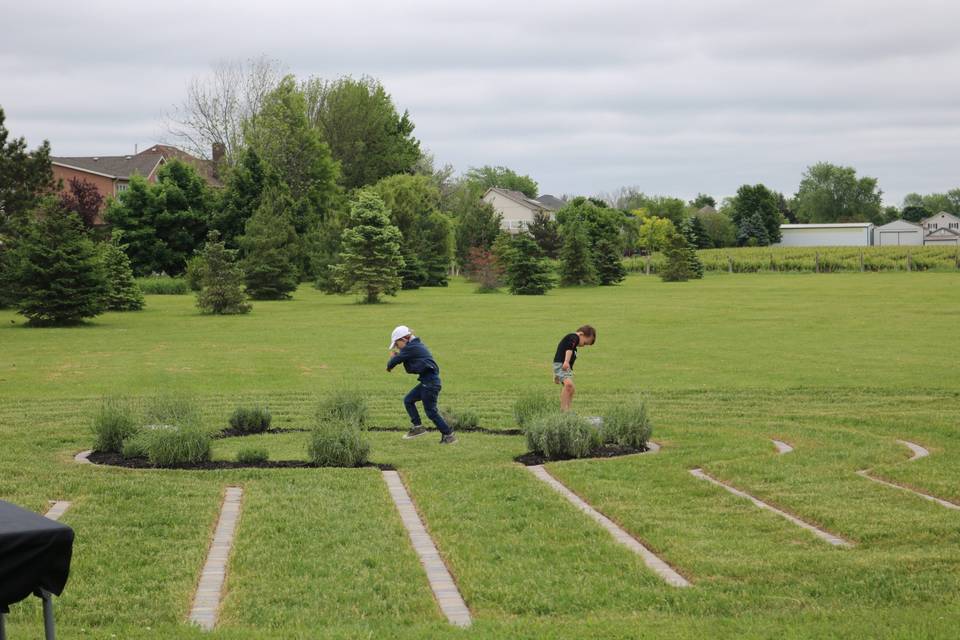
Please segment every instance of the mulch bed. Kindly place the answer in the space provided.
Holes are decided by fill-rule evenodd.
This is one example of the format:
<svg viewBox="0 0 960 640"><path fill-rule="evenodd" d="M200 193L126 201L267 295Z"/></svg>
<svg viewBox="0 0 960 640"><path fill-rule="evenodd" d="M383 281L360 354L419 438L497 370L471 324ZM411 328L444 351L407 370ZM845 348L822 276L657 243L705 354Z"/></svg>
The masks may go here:
<svg viewBox="0 0 960 640"><path fill-rule="evenodd" d="M481 433L491 435L514 436L523 435L523 430L514 428L504 429L491 429L479 427L473 428L461 428L455 429L455 433ZM399 432L406 433L410 427L392 426L371 426L366 428L368 431L379 432ZM438 432L434 427L428 427L428 432Z"/></svg>
<svg viewBox="0 0 960 640"><path fill-rule="evenodd" d="M251 432L241 431L231 427L216 433L211 436L214 439L221 439L235 437L240 437L267 434L300 433L309 431L308 429L294 428L271 428L261 432Z"/></svg>
<svg viewBox="0 0 960 640"><path fill-rule="evenodd" d="M541 465L548 462L564 460L579 459L597 459L610 458L643 453L650 450L647 448L641 449L611 444L608 444L595 451L589 456L582 458L565 457L557 458L547 458L541 454L533 452L529 452L521 455L514 458L515 461L526 466L530 466Z"/></svg>
<svg viewBox="0 0 960 640"><path fill-rule="evenodd" d="M94 452L87 457L91 463L105 465L138 469L156 469L199 470L217 470L251 468L267 469L290 468L334 468L332 467L321 467L310 462L297 460L269 460L257 463L244 463L223 460L215 461L210 461L166 467L158 467L151 464L145 457L129 458L124 458L120 453ZM357 468L377 468L381 470L396 470L393 465L368 463Z"/></svg>

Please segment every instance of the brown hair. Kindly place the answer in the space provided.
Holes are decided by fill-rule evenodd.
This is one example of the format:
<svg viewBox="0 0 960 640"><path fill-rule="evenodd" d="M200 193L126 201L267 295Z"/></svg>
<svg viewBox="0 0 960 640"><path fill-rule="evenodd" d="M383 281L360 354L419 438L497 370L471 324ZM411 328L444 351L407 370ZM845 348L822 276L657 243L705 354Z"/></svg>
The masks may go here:
<svg viewBox="0 0 960 640"><path fill-rule="evenodd" d="M595 328L590 325L582 325L578 330L578 332L583 333L584 336L593 338L595 344L596 340L596 332Z"/></svg>

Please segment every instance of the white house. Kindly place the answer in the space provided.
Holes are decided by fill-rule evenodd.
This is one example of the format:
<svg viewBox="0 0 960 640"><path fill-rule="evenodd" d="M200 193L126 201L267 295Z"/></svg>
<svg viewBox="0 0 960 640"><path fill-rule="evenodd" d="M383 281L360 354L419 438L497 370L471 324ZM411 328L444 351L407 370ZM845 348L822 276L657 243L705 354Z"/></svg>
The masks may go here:
<svg viewBox="0 0 960 640"><path fill-rule="evenodd" d="M827 223L823 224L780 224L781 240L776 246L797 247L857 246L869 246L873 244L873 237L874 225L870 223Z"/></svg>
<svg viewBox="0 0 960 640"><path fill-rule="evenodd" d="M929 245L960 245L960 218L944 211L937 214L926 219L921 223L925 232L924 239L924 244Z"/></svg>
<svg viewBox="0 0 960 640"><path fill-rule="evenodd" d="M903 220L902 219L893 221L887 224L874 228L874 245L881 246L919 246L924 244L924 230L922 225Z"/></svg>
<svg viewBox="0 0 960 640"><path fill-rule="evenodd" d="M536 199L530 198L518 191L503 189L494 187L487 190L482 199L489 204L502 216L501 227L511 233L517 233L524 229L531 223L538 212L543 212L550 215L563 206L564 202L550 195L540 196Z"/></svg>

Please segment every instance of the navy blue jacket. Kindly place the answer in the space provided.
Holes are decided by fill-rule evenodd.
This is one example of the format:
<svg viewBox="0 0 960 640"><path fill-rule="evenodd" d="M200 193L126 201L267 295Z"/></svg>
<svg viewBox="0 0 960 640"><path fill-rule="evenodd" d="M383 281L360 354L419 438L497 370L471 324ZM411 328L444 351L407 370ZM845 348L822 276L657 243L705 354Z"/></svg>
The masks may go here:
<svg viewBox="0 0 960 640"><path fill-rule="evenodd" d="M428 348L423 344L419 338L414 337L395 355L388 361L387 366L388 371L402 363L406 372L412 374L417 374L421 380L425 377L439 375L439 368Z"/></svg>

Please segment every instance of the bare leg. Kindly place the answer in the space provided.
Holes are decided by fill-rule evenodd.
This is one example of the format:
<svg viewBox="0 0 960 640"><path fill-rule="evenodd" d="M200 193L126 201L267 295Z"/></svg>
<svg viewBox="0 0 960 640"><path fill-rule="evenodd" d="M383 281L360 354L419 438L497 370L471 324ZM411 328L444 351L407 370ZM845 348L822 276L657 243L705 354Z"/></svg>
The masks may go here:
<svg viewBox="0 0 960 640"><path fill-rule="evenodd" d="M561 406L561 410L565 412L570 410L575 390L573 380L568 378L564 380L560 398Z"/></svg>

